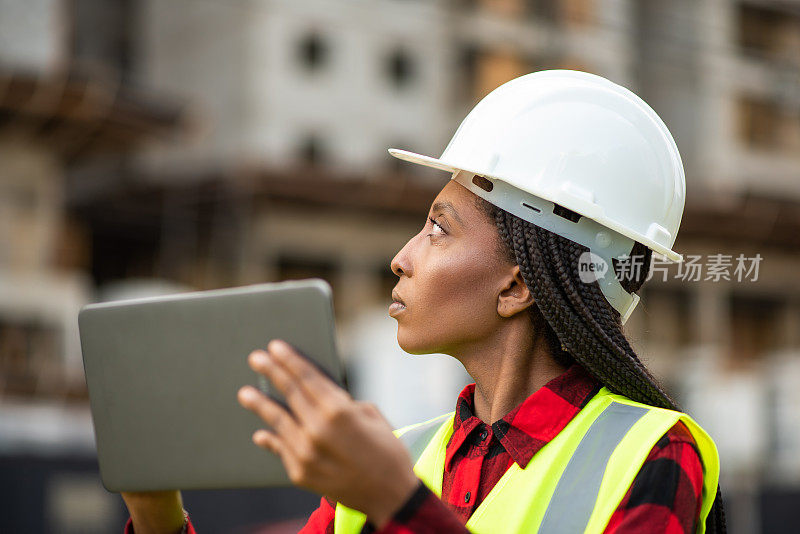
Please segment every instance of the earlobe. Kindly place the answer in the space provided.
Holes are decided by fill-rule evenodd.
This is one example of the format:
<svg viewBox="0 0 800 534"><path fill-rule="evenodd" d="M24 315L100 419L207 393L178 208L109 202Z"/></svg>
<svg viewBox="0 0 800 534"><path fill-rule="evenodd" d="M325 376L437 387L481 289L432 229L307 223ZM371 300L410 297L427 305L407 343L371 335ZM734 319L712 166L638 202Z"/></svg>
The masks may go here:
<svg viewBox="0 0 800 534"><path fill-rule="evenodd" d="M519 265L515 265L505 280L505 284L498 296L498 315L509 318L525 310L534 303L534 298L530 290L525 283L520 271Z"/></svg>

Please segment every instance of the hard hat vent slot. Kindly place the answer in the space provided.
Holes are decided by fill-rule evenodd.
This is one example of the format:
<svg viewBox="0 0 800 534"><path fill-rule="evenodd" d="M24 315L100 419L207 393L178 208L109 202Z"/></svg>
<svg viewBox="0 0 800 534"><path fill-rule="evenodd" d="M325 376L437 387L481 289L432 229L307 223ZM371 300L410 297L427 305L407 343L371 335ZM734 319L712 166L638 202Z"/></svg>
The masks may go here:
<svg viewBox="0 0 800 534"><path fill-rule="evenodd" d="M553 213L574 223L576 223L581 219L581 215L558 204L554 204Z"/></svg>
<svg viewBox="0 0 800 534"><path fill-rule="evenodd" d="M538 208L534 206L528 204L524 202L521 202L522 206L530 209L536 212L537 213L541 213L541 210Z"/></svg>
<svg viewBox="0 0 800 534"><path fill-rule="evenodd" d="M472 179L473 184L474 184L482 189L487 192L491 192L494 186L491 181L481 176L475 175Z"/></svg>

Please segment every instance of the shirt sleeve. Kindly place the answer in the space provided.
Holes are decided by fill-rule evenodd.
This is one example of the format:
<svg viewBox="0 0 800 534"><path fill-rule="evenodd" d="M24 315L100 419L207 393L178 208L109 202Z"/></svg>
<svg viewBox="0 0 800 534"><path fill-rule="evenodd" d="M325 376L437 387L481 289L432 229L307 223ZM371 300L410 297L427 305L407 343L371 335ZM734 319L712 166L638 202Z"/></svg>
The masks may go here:
<svg viewBox="0 0 800 534"><path fill-rule="evenodd" d="M688 429L682 422L677 422L657 443L652 449L630 487L612 516L604 532L608 534L668 533L672 534L693 533L699 518L702 500L703 473L702 465L695 441Z"/></svg>
<svg viewBox="0 0 800 534"><path fill-rule="evenodd" d="M335 504L323 497L320 502L320 506L312 513L304 527L299 532L299 534L334 534L334 526Z"/></svg>
<svg viewBox="0 0 800 534"><path fill-rule="evenodd" d="M391 520L383 529L377 530L368 521L363 532L386 534L423 534L427 533L456 534L468 534L468 531L455 514L420 481L417 489ZM334 534L335 504L323 497L319 506L311 516L306 524L300 532L302 534Z"/></svg>
<svg viewBox="0 0 800 534"><path fill-rule="evenodd" d="M403 506L382 529L375 531L381 534L465 534L469 532L456 514L452 511L423 483L419 482L417 489Z"/></svg>
<svg viewBox="0 0 800 534"><path fill-rule="evenodd" d="M298 532L304 534L333 534L334 530L334 517L335 507L327 499L323 497L319 506L311 515L305 526ZM135 534L131 519L129 518L125 526L124 534ZM186 534L197 534L193 526L190 517L187 527Z"/></svg>

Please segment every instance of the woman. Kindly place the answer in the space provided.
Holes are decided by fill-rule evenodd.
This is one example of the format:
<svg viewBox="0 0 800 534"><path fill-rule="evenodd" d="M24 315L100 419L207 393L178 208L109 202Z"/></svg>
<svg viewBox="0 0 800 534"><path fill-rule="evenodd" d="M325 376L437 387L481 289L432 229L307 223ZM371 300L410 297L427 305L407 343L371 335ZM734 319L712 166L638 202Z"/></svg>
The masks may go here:
<svg viewBox="0 0 800 534"><path fill-rule="evenodd" d="M389 313L398 321L398 344L411 354L446 353L458 359L476 382L462 390L453 413L399 432L401 442L373 406L355 401L278 340L249 356L250 367L268 377L286 395L291 413L250 387L240 389L239 402L259 415L272 430L258 430L253 437L255 444L280 456L293 483L325 496L303 532L530 532L725 532L724 516L717 486L718 461L713 443L693 420L674 410L675 405L644 367L623 334L622 324L638 301L635 293L646 279L652 250L679 259L672 247L683 208L683 172L673 139L653 111L632 93L599 77L567 70L529 74L500 87L475 106L440 159L396 151L398 157L454 172L451 180L434 199L426 224L390 262L398 279ZM137 533L193 531L175 491L155 494L124 494Z"/></svg>

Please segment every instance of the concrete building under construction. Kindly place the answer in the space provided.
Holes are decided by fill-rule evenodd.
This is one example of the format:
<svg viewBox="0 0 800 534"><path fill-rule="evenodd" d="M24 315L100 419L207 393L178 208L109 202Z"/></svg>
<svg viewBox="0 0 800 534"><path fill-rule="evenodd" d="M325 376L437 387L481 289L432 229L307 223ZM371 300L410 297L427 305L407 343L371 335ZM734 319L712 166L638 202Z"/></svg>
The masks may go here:
<svg viewBox="0 0 800 534"><path fill-rule="evenodd" d="M467 376L450 359L404 359L385 311L395 279L388 262L423 223L429 204L449 177L393 160L385 151L391 146L438 156L470 107L499 84L533 70L560 68L587 70L631 88L656 110L676 137L687 172L687 204L675 248L689 260L679 267L655 260L652 277L626 329L639 353L716 440L720 450L732 532L777 532L800 488L800 419L793 408L800 400L800 286L795 282L800 263L800 2L748 0L510 0L236 0L228 2L205 0L20 0L0 4L0 260L0 442L4 477L18 481L20 461L71 443L76 454L91 458L93 446L77 336L76 309L93 300L319 276L333 284L342 348L355 394L373 399L397 425L448 409ZM122 514L119 504L86 489L83 506L95 511L96 523L69 513L72 488L100 487L79 477L56 483L43 475L41 485L50 484L40 524L13 523L7 528L44 532L57 522L79 532L102 532ZM398 405L412 390L419 403ZM53 421L48 432L39 431L41 420Z"/></svg>

